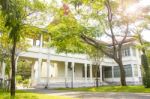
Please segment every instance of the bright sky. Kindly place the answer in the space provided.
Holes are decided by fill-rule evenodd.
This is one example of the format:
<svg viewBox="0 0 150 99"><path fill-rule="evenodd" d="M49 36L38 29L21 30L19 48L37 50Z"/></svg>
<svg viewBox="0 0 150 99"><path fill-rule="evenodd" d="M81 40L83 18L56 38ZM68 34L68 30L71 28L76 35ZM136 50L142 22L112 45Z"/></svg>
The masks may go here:
<svg viewBox="0 0 150 99"><path fill-rule="evenodd" d="M140 12L138 11L140 7L146 6L150 6L150 0L139 0L140 2L136 4L133 5L127 9L127 13L128 11L131 15L131 12L134 16L135 13ZM143 32L143 36L145 40L150 41L150 30L147 30ZM56 0L59 6L63 5L61 3L62 0ZM42 0L49 3L51 3L51 0Z"/></svg>
<svg viewBox="0 0 150 99"><path fill-rule="evenodd" d="M145 6L149 6L150 8L150 0L140 0L140 2L139 3L134 5L129 8L132 13L133 11L133 14L137 12L138 11L138 7ZM150 41L150 30L147 30L143 31L143 36L145 40ZM149 12L149 14L150 14L150 13Z"/></svg>
<svg viewBox="0 0 150 99"><path fill-rule="evenodd" d="M127 8L125 12L130 15L134 15L133 16L137 14L138 13L143 13L141 12L140 12L140 8L147 7L148 5L150 9L150 0L139 0L139 3L134 4ZM144 30L142 33L144 39L150 42L150 30ZM149 14L150 16L150 11Z"/></svg>

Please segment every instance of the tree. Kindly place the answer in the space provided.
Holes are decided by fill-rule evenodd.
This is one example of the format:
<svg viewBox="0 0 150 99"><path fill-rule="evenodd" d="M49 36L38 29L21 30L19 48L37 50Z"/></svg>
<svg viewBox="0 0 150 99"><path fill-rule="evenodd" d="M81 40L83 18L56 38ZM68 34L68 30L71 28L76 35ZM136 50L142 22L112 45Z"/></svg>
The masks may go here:
<svg viewBox="0 0 150 99"><path fill-rule="evenodd" d="M101 51L92 46L87 50L87 53L95 66L96 65L96 72L94 72L96 76L96 87L98 87L99 86L99 78L98 78L98 75L102 76L102 75L100 75L100 68L99 67L101 64L102 61L103 61L104 54ZM102 77L101 78L102 78ZM102 79L101 79L102 80Z"/></svg>
<svg viewBox="0 0 150 99"><path fill-rule="evenodd" d="M135 20L140 23L136 24L135 25L133 31L134 35L132 36L140 43L135 46L142 52L141 59L141 65L143 70L142 74L143 80L143 84L145 88L150 88L150 72L149 61L148 57L149 59L149 49L150 43L148 41L144 40L144 38L142 36L144 32L149 30L150 29L149 25L150 19L150 15L148 14L150 11L149 6L143 6L145 7L141 7L138 13L136 13L137 15L135 19Z"/></svg>
<svg viewBox="0 0 150 99"><path fill-rule="evenodd" d="M22 80L29 79L31 75L31 65L30 67L31 63L31 62L27 60L23 59L20 59L18 63L17 74L18 76L19 74L22 78Z"/></svg>
<svg viewBox="0 0 150 99"><path fill-rule="evenodd" d="M10 65L10 61L11 51L11 46L12 46L10 41L8 33L4 32L3 32L0 37L0 60L1 64L2 62L6 63L7 67L6 65L6 69L8 67L7 73L8 77L10 73L9 74L10 69L8 68L11 68L7 65ZM22 38L21 37L22 42L18 42L18 45L16 46L17 50L15 56L16 57L17 57L17 53L18 54L22 51L26 51L29 46L29 45L26 40L25 40Z"/></svg>
<svg viewBox="0 0 150 99"><path fill-rule="evenodd" d="M150 45L150 43L144 40L142 36L142 31L144 31L145 27L146 26L142 27L140 26L133 32L135 32L135 36L134 34L135 39L139 42L139 44L135 46L142 52L141 59L141 63L143 71L142 73L143 79L143 84L145 88L150 88L150 73L149 60L148 62L149 58L148 60L149 56L149 52L148 48Z"/></svg>
<svg viewBox="0 0 150 99"><path fill-rule="evenodd" d="M146 88L150 88L150 69L148 59L146 52L146 48L144 46L146 42L145 42L142 40L141 35L138 35L138 39L142 47L143 45L143 48L141 48L142 52L141 58L141 62L144 70L143 77L143 83Z"/></svg>
<svg viewBox="0 0 150 99"><path fill-rule="evenodd" d="M125 72L122 60L122 47L125 43L130 42L135 39L128 39L126 38L130 35L130 31L131 33L129 26L134 22L131 19L127 18L127 13L123 13L123 11L125 8L123 6L118 6L113 2L109 0L105 0L104 3L105 6L107 10L107 15L106 13L107 19L100 20L101 26L102 25L105 23L101 22L101 21L105 20L104 22L106 23L103 28L104 30L103 32L111 39L111 43L104 43L97 40L89 37L85 35L81 35L82 39L84 39L85 42L94 46L100 50L106 55L111 58L115 60L115 62L119 65L120 69L120 78L121 84L122 86L126 86L126 81ZM105 46L105 50L102 46L100 45L104 45ZM121 11L121 12L117 9L119 8ZM117 27L117 31L115 30ZM120 5L120 3L118 4Z"/></svg>
<svg viewBox="0 0 150 99"><path fill-rule="evenodd" d="M21 31L24 27L26 19L27 21L27 16L29 16L33 13L39 11L39 9L42 10L45 8L41 2L37 0L33 0L32 2L29 0L1 0L0 2L1 10L2 14L1 12L2 17L3 15L5 27L7 28L7 33L9 34L9 38L12 45L11 50L11 71L12 69L11 78L11 96L15 96L15 63L16 65L15 60L15 56L17 43L19 42L21 37L23 37L23 33Z"/></svg>
<svg viewBox="0 0 150 99"><path fill-rule="evenodd" d="M135 21L131 19L133 18L127 17L128 12L124 12L128 6L123 6L127 4L122 4L123 2L107 0L99 0L101 1L93 0L88 0L90 1L84 0L83 1L77 0L64 0L63 7L61 8L59 13L56 14L60 17L58 17L52 22L48 28L51 33L52 39L52 45L56 46L59 52L60 51L66 51L70 50L71 53L73 49L82 49L82 52L85 52L84 49L88 48L83 45L91 45L109 57L115 60L115 62L119 65L120 69L120 73L121 77L120 78L121 84L122 86L126 86L126 81L125 72L122 60L122 47L125 43L133 41L135 39L127 39L128 35L130 35L131 30L130 29L130 25ZM104 34L109 38L111 42L109 43L96 39L101 37L102 34ZM84 41L87 44L83 44ZM76 50L76 53L80 51ZM68 8L71 7L72 9Z"/></svg>

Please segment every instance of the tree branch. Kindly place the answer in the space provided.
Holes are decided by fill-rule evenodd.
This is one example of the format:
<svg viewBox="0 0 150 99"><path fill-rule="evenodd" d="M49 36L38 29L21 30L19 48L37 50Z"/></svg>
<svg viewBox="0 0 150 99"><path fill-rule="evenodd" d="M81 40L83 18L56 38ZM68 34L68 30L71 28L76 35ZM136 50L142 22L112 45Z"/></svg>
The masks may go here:
<svg viewBox="0 0 150 99"><path fill-rule="evenodd" d="M116 54L117 50L116 45L118 43L116 39L113 31L112 22L112 18L113 16L110 4L110 1L108 0L106 0L105 5L106 6L108 15L107 14L108 18L107 16L108 20L108 24L110 29L111 34L112 38L111 36L112 40L113 49L113 53L115 60L117 57L117 52Z"/></svg>
<svg viewBox="0 0 150 99"><path fill-rule="evenodd" d="M111 50L113 50L109 47L110 45L105 42L96 40L92 38L85 36L87 35L82 34L81 37L86 43L90 45L95 47L95 48L99 49L106 55L112 58L114 58L114 55L112 55ZM105 49L104 47L105 45Z"/></svg>
<svg viewBox="0 0 150 99"><path fill-rule="evenodd" d="M127 26L126 29L125 34L120 44L122 47L122 45L125 41L127 37L129 30L129 26L127 22Z"/></svg>

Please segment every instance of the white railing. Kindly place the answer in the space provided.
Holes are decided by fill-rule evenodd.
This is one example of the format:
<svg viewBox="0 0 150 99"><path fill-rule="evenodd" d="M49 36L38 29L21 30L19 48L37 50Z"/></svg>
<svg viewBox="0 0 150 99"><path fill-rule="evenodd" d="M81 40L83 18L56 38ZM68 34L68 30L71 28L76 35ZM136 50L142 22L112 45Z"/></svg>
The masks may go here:
<svg viewBox="0 0 150 99"><path fill-rule="evenodd" d="M34 46L28 49L29 52L35 52L39 53L40 51L40 53L49 54L57 55L69 57L78 58L84 59L88 59L87 55L85 54L76 54L66 53L68 54L62 53L56 53L56 49L54 48L49 48L51 49L45 48L41 48Z"/></svg>

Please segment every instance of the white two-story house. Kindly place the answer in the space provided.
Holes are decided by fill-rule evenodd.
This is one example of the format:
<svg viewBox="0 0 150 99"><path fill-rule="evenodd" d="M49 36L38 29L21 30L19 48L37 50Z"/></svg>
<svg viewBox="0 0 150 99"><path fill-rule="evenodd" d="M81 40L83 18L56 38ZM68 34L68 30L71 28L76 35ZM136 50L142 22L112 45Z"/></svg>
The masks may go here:
<svg viewBox="0 0 150 99"><path fill-rule="evenodd" d="M56 53L56 50L51 48L47 48L43 47L44 45L42 36L41 35L40 40L36 40L30 39L30 43L32 44L32 47L28 49L28 51L20 53L18 58L23 58L28 59L32 61L32 63L31 68L32 66L31 75L31 85L34 87L43 87L47 86L51 88L54 87L78 87L95 86L96 82L95 77L96 79L96 68L95 63L87 56L89 55L79 54L72 54ZM137 43L134 39L132 42L124 43L122 52L123 58L123 62L126 73L126 78L127 84L140 84L142 83L141 74L141 61L140 57L141 53L138 49L134 48ZM120 84L120 71L119 67L114 60L110 58L105 56L99 67L99 71L100 71L98 75L99 81L99 85L114 84ZM0 75L2 76L3 75L4 77L4 65L2 65L0 71L1 69Z"/></svg>

